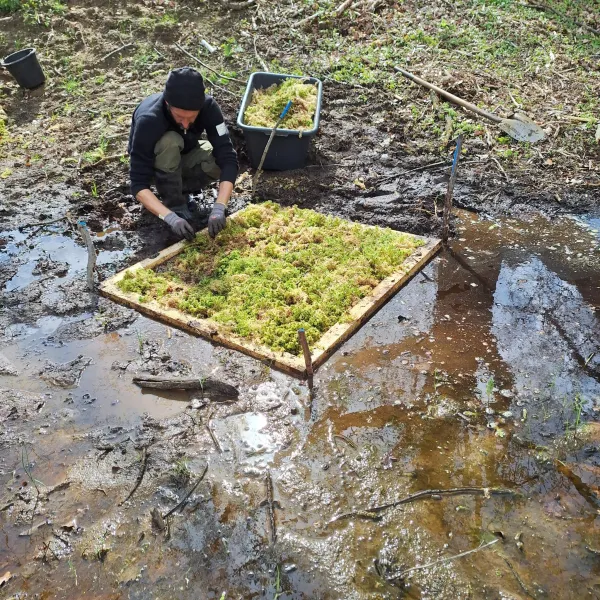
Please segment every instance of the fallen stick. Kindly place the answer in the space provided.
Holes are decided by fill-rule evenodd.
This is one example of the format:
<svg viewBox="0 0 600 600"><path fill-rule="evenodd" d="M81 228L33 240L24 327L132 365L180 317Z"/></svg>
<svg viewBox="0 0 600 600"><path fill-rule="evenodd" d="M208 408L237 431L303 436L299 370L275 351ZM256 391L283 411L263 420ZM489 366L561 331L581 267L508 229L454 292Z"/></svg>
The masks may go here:
<svg viewBox="0 0 600 600"><path fill-rule="evenodd" d="M183 53L194 60L202 66L217 75L219 78L239 83L245 86L245 82L241 80L223 75L187 51L177 43L174 43L175 47Z"/></svg>
<svg viewBox="0 0 600 600"><path fill-rule="evenodd" d="M338 17L348 8L353 4L354 0L346 0L340 5L339 5L335 12L335 16Z"/></svg>
<svg viewBox="0 0 600 600"><path fill-rule="evenodd" d="M110 52L103 57L101 58L99 62L102 62L106 60L115 54L116 54L122 51L131 47L135 46L135 43L127 43L116 49Z"/></svg>
<svg viewBox="0 0 600 600"><path fill-rule="evenodd" d="M133 377L133 383L143 388L148 388L166 390L200 390L206 395L234 397L239 397L239 391L235 387L211 378L174 378L150 376Z"/></svg>
<svg viewBox="0 0 600 600"><path fill-rule="evenodd" d="M256 0L246 0L238 2L234 2L227 0L221 0L224 6L234 11L238 10L242 10L256 4Z"/></svg>
<svg viewBox="0 0 600 600"><path fill-rule="evenodd" d="M533 600L537 600L536 597L531 594L509 560L505 557L503 557L504 560L514 576L520 586L524 592L529 598L533 598Z"/></svg>
<svg viewBox="0 0 600 600"><path fill-rule="evenodd" d="M182 501L178 503L175 507L168 511L166 514L162 515L163 520L166 519L182 507L183 507L191 495L202 481L208 469L208 463L205 467L203 472L197 481L194 485L182 500Z"/></svg>
<svg viewBox="0 0 600 600"><path fill-rule="evenodd" d="M59 218L48 221L39 222L23 225L18 228L21 232L26 229L33 227L44 227L48 225L57 223L69 218L66 216L64 216Z"/></svg>
<svg viewBox="0 0 600 600"><path fill-rule="evenodd" d="M120 502L118 506L122 506L124 504L132 497L139 487L143 479L147 466L148 456L147 447L143 447L142 465L135 484L133 488L126 498L121 502Z"/></svg>
<svg viewBox="0 0 600 600"><path fill-rule="evenodd" d="M89 291L93 291L95 286L94 279L94 272L97 258L95 249L89 232L86 225L85 221L78 221L77 227L83 239L88 251L87 274L87 282Z"/></svg>
<svg viewBox="0 0 600 600"><path fill-rule="evenodd" d="M256 40L256 36L253 36L253 44L255 56L265 72L270 72L268 68L268 67L264 61L260 56L257 49Z"/></svg>
<svg viewBox="0 0 600 600"><path fill-rule="evenodd" d="M212 415L212 413L208 418L206 423L204 425L218 453L222 454L222 449L211 427L210 423Z"/></svg>
<svg viewBox="0 0 600 600"><path fill-rule="evenodd" d="M296 27L300 27L310 22L324 14L324 10L322 10L302 19L296 23Z"/></svg>
<svg viewBox="0 0 600 600"><path fill-rule="evenodd" d="M361 513L375 513L407 503L422 499L445 495L464 495L468 494L481 495L488 497L492 495L514 495L518 493L512 489L503 488L458 487L460 488L434 489L421 491L396 501L390 503L353 511L336 516L328 522L331 523L345 518L349 518L355 516L361 516Z"/></svg>
<svg viewBox="0 0 600 600"><path fill-rule="evenodd" d="M80 168L82 172L93 168L101 164L114 160L123 158L128 155L122 153L107 156L93 163L87 164Z"/></svg>
<svg viewBox="0 0 600 600"><path fill-rule="evenodd" d="M488 543L481 545L471 550L446 558L437 560L427 564L410 568L390 577L387 578L388 581L393 581L399 579L405 579L408 574L434 566L438 564L446 563L454 560L477 552L493 545L499 542L499 538Z"/></svg>

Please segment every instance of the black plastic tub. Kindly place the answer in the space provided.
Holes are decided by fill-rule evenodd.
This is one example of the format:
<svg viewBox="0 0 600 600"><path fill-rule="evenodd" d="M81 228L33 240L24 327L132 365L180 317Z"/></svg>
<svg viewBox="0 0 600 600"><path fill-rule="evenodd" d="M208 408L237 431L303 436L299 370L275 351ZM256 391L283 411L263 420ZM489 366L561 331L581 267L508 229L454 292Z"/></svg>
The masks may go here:
<svg viewBox="0 0 600 600"><path fill-rule="evenodd" d="M28 89L33 89L42 85L45 81L45 77L41 67L37 59L35 48L27 48L11 54L2 60L0 64L8 70L13 76L21 87Z"/></svg>
<svg viewBox="0 0 600 600"><path fill-rule="evenodd" d="M319 125L322 95L322 82L315 78L305 78L291 75L262 72L256 72L251 74L241 105L237 121L238 126L244 131L251 168L258 168L263 152L271 133L272 129L247 125L243 121L245 110L251 100L253 90L265 88L291 78L306 79L307 83L317 84L317 104L312 129L304 131L286 129L282 127L278 128L263 164L263 170L288 170L302 168L306 161L311 140L316 135ZM282 126L286 125L284 119Z"/></svg>

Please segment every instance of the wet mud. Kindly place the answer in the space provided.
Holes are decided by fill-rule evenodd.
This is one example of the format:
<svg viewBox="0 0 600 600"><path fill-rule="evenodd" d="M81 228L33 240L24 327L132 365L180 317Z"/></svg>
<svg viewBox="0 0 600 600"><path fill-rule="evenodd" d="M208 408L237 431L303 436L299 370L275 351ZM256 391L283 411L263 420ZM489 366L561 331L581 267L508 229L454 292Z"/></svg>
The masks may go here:
<svg viewBox="0 0 600 600"><path fill-rule="evenodd" d="M317 373L314 390L249 358L205 342L86 294L84 245L63 225L47 228L28 239L17 228L4 232L0 265L4 265L3 317L0 436L2 481L0 565L11 577L0 589L3 598L50 593L62 598L98 597L261 598L579 598L599 595L600 426L599 219L592 217L487 220L462 211L450 250L439 255L341 348ZM219 402L198 392L142 390L131 381L137 373L167 376L210 376L239 388L239 399ZM97 245L99 266L109 273L138 258L119 243L122 230L94 235ZM66 299L50 300L67 289Z"/></svg>

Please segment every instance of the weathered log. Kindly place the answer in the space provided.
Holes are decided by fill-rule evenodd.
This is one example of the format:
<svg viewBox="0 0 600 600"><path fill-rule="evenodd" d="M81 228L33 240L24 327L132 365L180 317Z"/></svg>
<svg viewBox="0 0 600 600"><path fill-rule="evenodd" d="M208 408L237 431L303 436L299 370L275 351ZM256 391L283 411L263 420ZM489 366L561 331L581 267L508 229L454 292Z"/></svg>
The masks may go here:
<svg viewBox="0 0 600 600"><path fill-rule="evenodd" d="M159 377L154 376L142 376L133 378L133 383L143 388L148 388L164 390L200 390L206 397L210 396L239 397L239 391L235 387L209 377L205 378L197 378L199 377L187 378Z"/></svg>

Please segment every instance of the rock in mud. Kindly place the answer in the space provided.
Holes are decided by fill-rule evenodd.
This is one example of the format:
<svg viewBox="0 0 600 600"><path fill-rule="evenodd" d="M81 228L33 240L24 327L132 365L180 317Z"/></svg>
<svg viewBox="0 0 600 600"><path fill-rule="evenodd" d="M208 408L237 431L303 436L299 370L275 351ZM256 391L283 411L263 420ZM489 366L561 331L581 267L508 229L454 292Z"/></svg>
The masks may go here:
<svg viewBox="0 0 600 600"><path fill-rule="evenodd" d="M64 388L77 387L81 376L85 368L91 363L92 359L88 357L80 356L75 360L60 364L50 361L46 361L46 365L40 373L41 378L55 386Z"/></svg>
<svg viewBox="0 0 600 600"><path fill-rule="evenodd" d="M16 368L4 355L0 353L0 375L11 375L15 376L19 374Z"/></svg>

